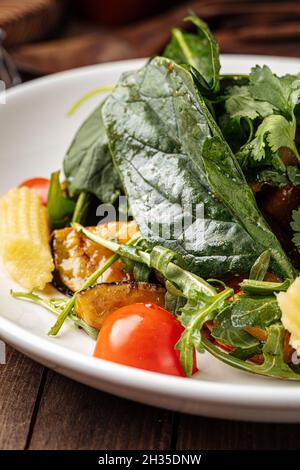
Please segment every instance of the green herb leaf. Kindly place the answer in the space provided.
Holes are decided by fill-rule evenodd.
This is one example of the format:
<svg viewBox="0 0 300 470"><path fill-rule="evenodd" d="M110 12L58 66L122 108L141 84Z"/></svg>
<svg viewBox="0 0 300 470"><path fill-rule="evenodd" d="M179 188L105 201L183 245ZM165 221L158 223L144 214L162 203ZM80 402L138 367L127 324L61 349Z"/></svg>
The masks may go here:
<svg viewBox="0 0 300 470"><path fill-rule="evenodd" d="M106 102L103 109L104 120L113 157L127 191L132 212L144 238L151 246L162 245L176 252L184 262L184 267L205 277L219 277L223 272L232 273L247 271L261 252L270 247L278 271L293 277L295 272L275 236L271 231L257 208L254 196L245 179L242 172L205 104L198 92L188 71L164 58L155 58L138 72L123 75L116 89ZM191 222L187 228L185 221L188 215Z"/></svg>
<svg viewBox="0 0 300 470"><path fill-rule="evenodd" d="M77 132L65 156L63 166L71 194L78 194L84 192L93 194L100 200L105 203L114 203L120 193L121 188L120 181L114 167L108 146L108 142L102 119L102 103L84 122Z"/></svg>
<svg viewBox="0 0 300 470"><path fill-rule="evenodd" d="M204 337L202 339L202 343L205 349L218 359L227 364L236 368L252 373L267 376L295 380L300 380L300 375L299 371L295 371L284 362L284 340L285 330L282 324L278 323L267 328L268 337L263 347L263 351L264 363L261 365L257 365L234 356L233 354L227 354L222 351L216 346L210 342L210 340Z"/></svg>
<svg viewBox="0 0 300 470"><path fill-rule="evenodd" d="M254 297L242 296L237 300L232 302L230 306L230 316L233 327L238 328L244 328L250 326L265 328L281 319L281 311L275 296L261 297Z"/></svg>
<svg viewBox="0 0 300 470"><path fill-rule="evenodd" d="M194 351L194 347L197 351L201 351L202 346L201 339L201 329L206 321L213 319L218 311L223 306L226 299L232 295L233 289L227 288L220 293L207 299L204 305L190 300L182 309L182 314L178 317L181 324L186 328L176 346L176 348L180 350L180 361L183 369L188 377L192 375Z"/></svg>
<svg viewBox="0 0 300 470"><path fill-rule="evenodd" d="M241 328L231 327L233 326L225 327L220 325L214 327L211 334L215 339L226 345L239 348L243 350L259 346L259 341L252 336Z"/></svg>
<svg viewBox="0 0 300 470"><path fill-rule="evenodd" d="M263 344L259 341L258 344L250 345L247 347L242 348L238 347L234 349L235 350L229 352L229 355L245 361L250 358L256 355L261 355L262 353Z"/></svg>
<svg viewBox="0 0 300 470"><path fill-rule="evenodd" d="M255 262L251 269L249 276L249 279L255 280L259 280L263 281L269 267L271 256L270 250L266 250L261 254Z"/></svg>
<svg viewBox="0 0 300 470"><path fill-rule="evenodd" d="M286 279L282 282L269 282L265 281L248 279L244 279L240 284L241 287L246 294L253 295L268 295L272 294L276 292L286 291L291 283L291 279Z"/></svg>
<svg viewBox="0 0 300 470"><path fill-rule="evenodd" d="M300 206L297 210L293 210L292 215L292 222L290 223L291 227L293 230L295 232L292 240L295 245L300 252Z"/></svg>
<svg viewBox="0 0 300 470"><path fill-rule="evenodd" d="M197 71L196 78L203 84L202 76L204 79L204 86L214 92L218 90L219 86L219 72L220 68L219 53L219 47L207 24L195 15L192 15L185 18L185 21L191 21L197 28L197 34L188 33L176 28L172 30L172 37L171 41L167 46L163 54L163 56L173 60L179 64L186 64L191 66Z"/></svg>
<svg viewBox="0 0 300 470"><path fill-rule="evenodd" d="M68 225L72 217L76 205L74 201L66 197L63 193L61 188L61 184L59 178L60 172L59 171L51 173L51 177L48 195L48 219L50 227L54 229L64 227Z"/></svg>
<svg viewBox="0 0 300 470"><path fill-rule="evenodd" d="M269 103L265 101L259 101L254 99L250 94L248 86L238 86L233 86L228 89L225 103L225 108L227 112L231 118L248 118L253 120L260 116L261 117L265 117L273 113L273 106Z"/></svg>
<svg viewBox="0 0 300 470"><path fill-rule="evenodd" d="M274 185L278 187L283 187L289 185L289 184L298 185L300 184L300 171L298 167L294 166L287 166L283 172L273 169L266 168L266 169L256 171L255 179L256 181L272 183Z"/></svg>
<svg viewBox="0 0 300 470"><path fill-rule="evenodd" d="M265 65L263 67L257 66L252 69L250 75L250 92L253 98L259 100L266 101L276 108L288 118L294 121L294 109L299 100L300 92L300 81L298 77L288 76L280 78L273 74L269 67Z"/></svg>
<svg viewBox="0 0 300 470"><path fill-rule="evenodd" d="M274 155L281 147L286 147L292 150L297 155L298 153L294 143L295 135L295 127L281 115L270 115L264 119L262 123L258 127L255 134L255 138L245 145L239 152L237 158L242 159L249 158L259 162L260 161L266 158L266 150L268 146Z"/></svg>

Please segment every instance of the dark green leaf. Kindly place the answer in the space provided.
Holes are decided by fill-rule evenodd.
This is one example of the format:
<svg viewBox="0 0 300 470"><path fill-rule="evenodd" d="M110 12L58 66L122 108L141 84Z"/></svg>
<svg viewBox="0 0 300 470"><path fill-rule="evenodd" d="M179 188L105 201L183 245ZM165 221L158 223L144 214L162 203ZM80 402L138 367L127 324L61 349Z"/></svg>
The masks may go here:
<svg viewBox="0 0 300 470"><path fill-rule="evenodd" d="M201 330L205 322L209 320L213 320L219 309L223 308L225 300L232 294L233 290L228 288L218 294L207 299L205 303L199 303L189 300L187 304L182 308L182 312L178 319L185 328L180 339L176 345L176 348L180 350L180 359L182 367L188 377L192 374L194 349L201 352L203 348L202 345Z"/></svg>
<svg viewBox="0 0 300 470"><path fill-rule="evenodd" d="M66 197L63 193L60 182L59 177L60 172L58 171L52 173L50 183L48 195L48 218L49 224L51 228L61 228L67 226L71 220L76 205L74 201Z"/></svg>
<svg viewBox="0 0 300 470"><path fill-rule="evenodd" d="M291 279L286 279L282 282L269 282L265 281L248 279L244 279L240 284L241 287L246 294L253 295L269 295L275 292L279 292L287 290L291 283Z"/></svg>
<svg viewBox="0 0 300 470"><path fill-rule="evenodd" d="M84 122L77 132L65 156L64 163L64 170L69 186L70 192L74 194L85 192L93 194L104 203L113 203L119 195L121 186L119 178L114 167L108 146L108 142L102 119L102 103Z"/></svg>
<svg viewBox="0 0 300 470"><path fill-rule="evenodd" d="M259 341L241 328L217 326L212 329L211 335L217 340L226 345L240 348L241 349L247 349L259 346Z"/></svg>
<svg viewBox="0 0 300 470"><path fill-rule="evenodd" d="M230 146L231 150L235 153L252 138L253 127L250 120L244 119L231 119L229 114L225 113L218 116L218 124L226 140Z"/></svg>
<svg viewBox="0 0 300 470"><path fill-rule="evenodd" d="M271 251L267 250L261 254L255 262L251 269L249 276L249 279L256 280L264 280L264 279L269 267L271 256L270 252Z"/></svg>
<svg viewBox="0 0 300 470"><path fill-rule="evenodd" d="M273 108L271 104L265 101L259 101L254 99L250 94L248 86L236 86L236 85L228 89L225 104L225 108L227 112L231 118L248 118L253 120L260 116L261 117L265 117L273 113Z"/></svg>
<svg viewBox="0 0 300 470"><path fill-rule="evenodd" d="M254 297L242 296L231 304L231 321L233 326L237 328L244 328L250 326L264 328L280 320L281 316L281 311L275 296L262 297Z"/></svg>
<svg viewBox="0 0 300 470"><path fill-rule="evenodd" d="M292 215L292 221L290 224L294 232L295 232L292 240L296 247L300 250L300 206L297 210L293 210Z"/></svg>
<svg viewBox="0 0 300 470"><path fill-rule="evenodd" d="M230 355L234 357L238 358L244 361L256 355L261 355L262 353L262 347L263 347L262 343L258 343L260 344L255 344L255 345L244 348L240 348L238 347L232 351L229 352Z"/></svg>
<svg viewBox="0 0 300 470"><path fill-rule="evenodd" d="M257 365L234 356L235 355L225 353L203 336L202 341L204 348L221 361L233 367L252 373L272 377L299 380L300 376L299 370L293 370L293 366L289 367L284 361L284 339L285 331L281 323L272 325L267 329L268 335L267 340L263 347L263 351L264 363L261 365Z"/></svg>
<svg viewBox="0 0 300 470"><path fill-rule="evenodd" d="M239 152L243 157L243 159L248 158L258 162L266 158L266 150L268 146L273 155L282 147L286 147L292 150L295 155L297 155L297 150L295 146L295 127L281 115L271 115L263 119L265 120L258 126L255 134L255 138L245 145ZM237 157L241 159L241 156Z"/></svg>
<svg viewBox="0 0 300 470"><path fill-rule="evenodd" d="M163 245L177 252L191 271L200 273L204 277L218 277L224 273L234 273L248 270L261 252L269 246L278 271L294 277L294 270L275 237L258 211L253 194L232 154L198 92L189 73L183 68L164 58L155 58L139 72L123 75L115 91L108 99L103 109L105 123L114 160L118 167L129 197L132 213L145 239L153 245ZM184 222L188 214L191 222L187 228Z"/></svg>
<svg viewBox="0 0 300 470"><path fill-rule="evenodd" d="M186 303L186 298L179 296L174 295L169 292L166 292L165 297L165 309L175 315L176 315L180 314L181 310L184 306Z"/></svg>
<svg viewBox="0 0 300 470"><path fill-rule="evenodd" d="M135 281L140 282L148 282L151 270L150 269L147 265L140 263L135 263L133 267L133 274Z"/></svg>
<svg viewBox="0 0 300 470"><path fill-rule="evenodd" d="M299 77L287 76L280 78L273 74L269 67L265 65L263 67L257 66L251 70L250 79L250 92L253 98L260 100L269 102L273 106L277 108L284 115L292 120L294 116L294 109L299 100L300 92L300 82Z"/></svg>
<svg viewBox="0 0 300 470"><path fill-rule="evenodd" d="M166 48L163 54L164 56L173 60L179 64L186 64L192 66L196 72L195 77L201 82L203 77L206 83L208 88L213 91L217 91L219 87L219 72L220 68L219 53L219 47L207 24L195 15L190 15L185 20L193 23L197 28L197 34L188 33L176 28L172 30L172 37L171 41Z"/></svg>

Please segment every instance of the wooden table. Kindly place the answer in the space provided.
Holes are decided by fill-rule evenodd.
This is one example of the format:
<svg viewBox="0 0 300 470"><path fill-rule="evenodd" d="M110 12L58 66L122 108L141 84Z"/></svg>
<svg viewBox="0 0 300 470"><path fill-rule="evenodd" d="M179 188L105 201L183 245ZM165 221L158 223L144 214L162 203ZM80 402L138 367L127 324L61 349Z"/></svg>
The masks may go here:
<svg viewBox="0 0 300 470"><path fill-rule="evenodd" d="M7 365L0 365L0 449L39 449L130 450L134 449L143 450L167 450L262 449L300 449L300 424L261 424L218 420L191 416L142 405L97 391L68 379L49 370L27 358L10 347L7 347Z"/></svg>
<svg viewBox="0 0 300 470"><path fill-rule="evenodd" d="M72 449L123 450L142 449L173 450L195 449L199 450L230 449L300 449L300 425L261 424L218 420L185 415L138 404L91 389L48 370L8 347L7 365L0 365L0 449ZM298 44L293 38L293 48L286 43L275 47L273 43L257 42L257 50L246 44L250 49L239 49L236 43L236 34L233 38L233 44L227 44L225 40L232 37L231 31L229 35L220 35L223 51L240 52L255 52L286 55L296 55ZM267 2L260 2L258 7L269 11ZM272 7L273 14L283 6L282 1L278 7ZM201 9L199 13L209 20L205 15ZM143 56L151 52L143 50ZM290 9L290 4L286 3L286 9ZM263 28L262 34L270 30ZM292 28L288 25L289 35ZM169 29L164 26L163 32Z"/></svg>

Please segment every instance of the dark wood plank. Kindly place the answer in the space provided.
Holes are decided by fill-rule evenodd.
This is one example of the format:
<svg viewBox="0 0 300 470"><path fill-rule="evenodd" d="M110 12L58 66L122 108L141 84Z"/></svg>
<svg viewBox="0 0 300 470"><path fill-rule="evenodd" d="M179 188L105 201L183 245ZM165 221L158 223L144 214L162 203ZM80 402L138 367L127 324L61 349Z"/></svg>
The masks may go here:
<svg viewBox="0 0 300 470"><path fill-rule="evenodd" d="M146 406L116 397L97 391L51 372L49 372L29 447L31 449L96 449L100 450L107 449L111 450L118 449L169 449L171 442L172 420L174 414L170 412Z"/></svg>
<svg viewBox="0 0 300 470"><path fill-rule="evenodd" d="M284 450L291 450L300 449L300 442L299 438L300 430L300 424L274 424L241 422L218 420L184 415L180 415L178 423L176 448L182 450L192 449L213 450L217 449L222 450L261 450L265 449Z"/></svg>
<svg viewBox="0 0 300 470"><path fill-rule="evenodd" d="M0 365L0 449L23 449L25 448L36 401L38 395L44 368L36 363L27 358L12 348L7 346L6 365Z"/></svg>

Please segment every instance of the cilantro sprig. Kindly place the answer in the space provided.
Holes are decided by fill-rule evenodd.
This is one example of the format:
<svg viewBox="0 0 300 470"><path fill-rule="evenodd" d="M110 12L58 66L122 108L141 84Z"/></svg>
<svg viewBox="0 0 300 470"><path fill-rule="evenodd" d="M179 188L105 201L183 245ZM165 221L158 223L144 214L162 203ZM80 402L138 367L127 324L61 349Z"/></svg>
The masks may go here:
<svg viewBox="0 0 300 470"><path fill-rule="evenodd" d="M297 210L293 210L292 215L292 221L290 224L294 232L294 235L292 240L295 245L300 252L300 206Z"/></svg>

